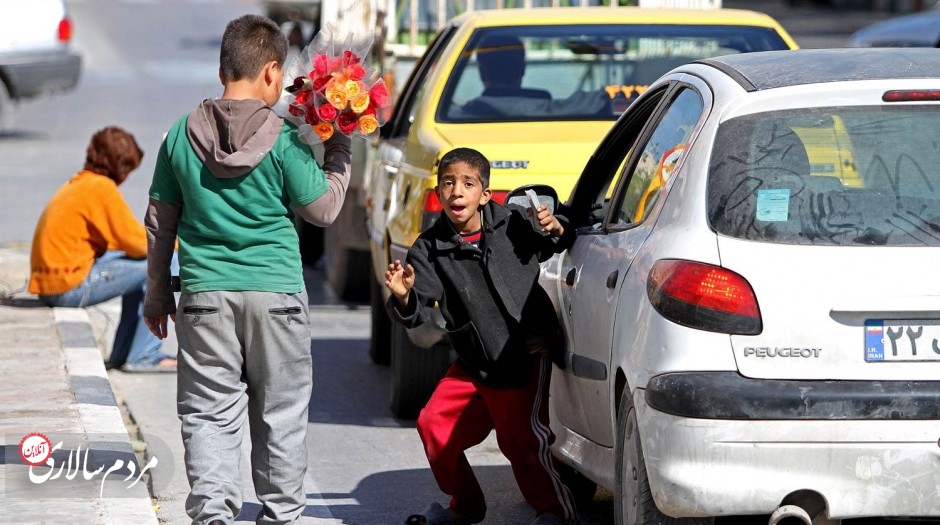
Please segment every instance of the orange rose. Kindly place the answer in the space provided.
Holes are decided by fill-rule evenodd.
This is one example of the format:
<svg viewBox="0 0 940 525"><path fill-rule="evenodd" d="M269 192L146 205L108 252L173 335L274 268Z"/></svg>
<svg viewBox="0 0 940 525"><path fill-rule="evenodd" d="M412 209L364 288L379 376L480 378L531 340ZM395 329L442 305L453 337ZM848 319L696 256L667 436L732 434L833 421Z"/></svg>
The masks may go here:
<svg viewBox="0 0 940 525"><path fill-rule="evenodd" d="M334 126L330 123L321 121L312 128L320 140L326 141L331 137L334 131Z"/></svg>
<svg viewBox="0 0 940 525"><path fill-rule="evenodd" d="M350 105L352 110L356 113L361 113L366 110L369 106L370 102L370 97L368 92L364 92L359 94L355 97L351 99Z"/></svg>
<svg viewBox="0 0 940 525"><path fill-rule="evenodd" d="M379 125L378 121L374 115L361 115L358 121L359 129L364 135L368 135L374 133L378 129Z"/></svg>
<svg viewBox="0 0 940 525"><path fill-rule="evenodd" d="M345 108L347 104L347 96L343 88L343 85L334 82L328 86L325 94L328 102L336 108L341 110Z"/></svg>

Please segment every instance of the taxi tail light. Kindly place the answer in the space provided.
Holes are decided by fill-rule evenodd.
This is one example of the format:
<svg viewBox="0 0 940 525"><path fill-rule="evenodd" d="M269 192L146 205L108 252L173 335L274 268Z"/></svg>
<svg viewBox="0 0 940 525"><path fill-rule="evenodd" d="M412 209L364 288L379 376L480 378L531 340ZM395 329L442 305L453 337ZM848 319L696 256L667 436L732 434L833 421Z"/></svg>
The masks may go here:
<svg viewBox="0 0 940 525"><path fill-rule="evenodd" d="M911 102L934 101L940 101L940 89L935 90L892 90L884 92L882 99L885 102Z"/></svg>
<svg viewBox="0 0 940 525"><path fill-rule="evenodd" d="M68 43L72 36L72 25L71 20L67 17L63 17L60 21L58 25L57 34L58 39L60 43Z"/></svg>
<svg viewBox="0 0 940 525"><path fill-rule="evenodd" d="M443 209L443 207L436 193L433 189L425 190L423 204L421 222L421 231L423 231L432 225ZM504 203L509 193L508 191L493 191L491 198L500 204Z"/></svg>
<svg viewBox="0 0 940 525"><path fill-rule="evenodd" d="M751 286L741 275L721 267L691 261L666 259L658 261L653 265L648 277L647 290L651 303L658 312L671 321L693 328L729 334L754 335L762 332L762 321L756 297Z"/></svg>

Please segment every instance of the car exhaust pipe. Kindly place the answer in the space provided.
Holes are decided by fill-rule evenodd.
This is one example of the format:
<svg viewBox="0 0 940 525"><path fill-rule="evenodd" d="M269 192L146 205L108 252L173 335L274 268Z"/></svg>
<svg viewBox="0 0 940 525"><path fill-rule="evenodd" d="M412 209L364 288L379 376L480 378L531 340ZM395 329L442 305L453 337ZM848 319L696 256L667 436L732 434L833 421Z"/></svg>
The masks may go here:
<svg viewBox="0 0 940 525"><path fill-rule="evenodd" d="M775 510L772 514L769 521L769 525L812 525L812 519L806 510L799 506L795 505L782 505Z"/></svg>

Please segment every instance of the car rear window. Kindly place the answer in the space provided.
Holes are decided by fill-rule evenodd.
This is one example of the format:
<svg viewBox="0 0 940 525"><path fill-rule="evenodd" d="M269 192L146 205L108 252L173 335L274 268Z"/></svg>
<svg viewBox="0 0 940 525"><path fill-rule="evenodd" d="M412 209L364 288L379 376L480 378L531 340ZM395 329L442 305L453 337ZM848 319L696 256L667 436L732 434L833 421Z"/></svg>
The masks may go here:
<svg viewBox="0 0 940 525"><path fill-rule="evenodd" d="M568 120L613 120L655 80L677 66L702 58L745 52L787 49L787 45L774 29L747 26L642 25L572 25L481 28L471 36L447 82L436 113L438 122L478 122Z"/></svg>
<svg viewBox="0 0 940 525"><path fill-rule="evenodd" d="M717 131L708 177L708 210L711 227L720 234L756 241L792 244L900 246L939 246L940 242L940 140L937 129L940 106L906 105L896 106L810 108L755 114L728 120Z"/></svg>

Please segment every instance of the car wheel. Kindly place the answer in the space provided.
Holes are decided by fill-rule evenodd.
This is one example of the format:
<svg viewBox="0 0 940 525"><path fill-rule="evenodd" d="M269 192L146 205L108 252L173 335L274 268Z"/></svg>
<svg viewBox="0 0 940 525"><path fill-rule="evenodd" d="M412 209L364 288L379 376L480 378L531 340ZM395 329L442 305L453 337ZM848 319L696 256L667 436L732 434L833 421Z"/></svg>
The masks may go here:
<svg viewBox="0 0 940 525"><path fill-rule="evenodd" d="M326 228L324 235L324 247L326 259L326 268L327 280L337 296L346 301L363 302L368 299L370 291L369 286L371 270L371 261L369 252L350 249L342 242L342 231L336 227Z"/></svg>
<svg viewBox="0 0 940 525"><path fill-rule="evenodd" d="M450 363L450 347L439 344L427 349L414 346L408 336L405 327L394 321L391 328L391 393L390 398L391 410L394 416L401 419L415 419L430 397L437 383L444 375Z"/></svg>
<svg viewBox="0 0 940 525"><path fill-rule="evenodd" d="M5 84L0 78L0 131L6 131L12 128L13 124L13 109L12 100Z"/></svg>
<svg viewBox="0 0 940 525"><path fill-rule="evenodd" d="M574 499L576 507L579 513L590 507L593 502L597 489L597 484L588 478L579 473L575 468L556 459L555 461L556 467L562 480L571 492Z"/></svg>
<svg viewBox="0 0 940 525"><path fill-rule="evenodd" d="M389 365L391 348L390 340L391 334L391 321L387 312L380 289L380 285L375 278L371 278L370 291L371 321L371 332L369 348L369 356L373 363L380 365Z"/></svg>
<svg viewBox="0 0 940 525"><path fill-rule="evenodd" d="M664 515L657 507L652 497L636 420L635 410L629 389L625 388L622 394L618 414L617 440L615 447L616 466L614 503L615 509L615 524L620 525L710 525L714 523L714 518L675 518Z"/></svg>

